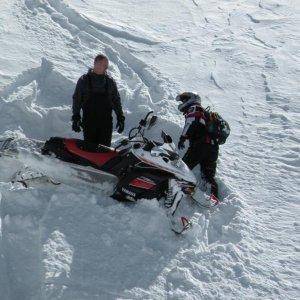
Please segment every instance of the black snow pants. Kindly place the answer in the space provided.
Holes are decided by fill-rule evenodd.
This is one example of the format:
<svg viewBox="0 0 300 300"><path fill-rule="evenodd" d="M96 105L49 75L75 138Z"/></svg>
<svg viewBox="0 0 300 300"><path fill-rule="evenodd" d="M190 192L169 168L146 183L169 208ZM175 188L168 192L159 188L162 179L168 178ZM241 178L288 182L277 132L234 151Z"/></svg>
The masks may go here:
<svg viewBox="0 0 300 300"><path fill-rule="evenodd" d="M183 160L186 164L191 170L197 165L200 165L202 176L202 178L208 182L211 186L211 193L218 198L218 185L215 179L218 155L219 150L219 146L196 141L191 144L183 158Z"/></svg>
<svg viewBox="0 0 300 300"><path fill-rule="evenodd" d="M112 105L108 95L107 86L104 92L93 92L91 88L88 99L85 102L83 106L83 130L84 140L87 142L109 146L111 145L112 133L113 128L112 121Z"/></svg>
<svg viewBox="0 0 300 300"><path fill-rule="evenodd" d="M109 147L111 146L112 132L112 121L108 121L106 122L101 122L100 124L96 124L93 126L87 126L83 125L83 129L84 141L91 143L104 145Z"/></svg>

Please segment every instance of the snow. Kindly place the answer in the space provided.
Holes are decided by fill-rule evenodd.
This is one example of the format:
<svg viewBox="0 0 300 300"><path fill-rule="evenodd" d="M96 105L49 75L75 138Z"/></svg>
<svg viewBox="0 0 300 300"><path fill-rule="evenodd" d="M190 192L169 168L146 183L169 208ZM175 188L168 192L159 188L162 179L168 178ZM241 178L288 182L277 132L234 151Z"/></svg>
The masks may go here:
<svg viewBox="0 0 300 300"><path fill-rule="evenodd" d="M299 126L300 22L298 1L288 0L209 1L189 0L156 1L129 0L104 2L91 0L12 0L1 2L0 21L0 138L14 135L24 141L17 146L22 150L21 158L0 157L0 299L287 299L299 299L299 182ZM52 136L81 136L70 131L71 97L76 81L92 63L94 55L104 52L110 59L110 72L118 84L126 117L125 135L147 111L152 110L161 118L159 125L177 141L183 124L183 118L177 110L174 98L178 92L190 90L200 93L203 103L216 109L231 125L232 132L226 144L221 147L217 178L220 184L223 201L220 206L209 212L191 205L194 226L185 236L177 237L169 230L168 220L157 201L142 201L133 205L118 203L108 197L112 184L90 184L81 179L76 179L71 168L36 154L31 156L23 148L30 143L29 139L45 140ZM66 181L57 187L49 184L28 188L10 183L11 176L23 165L30 165ZM114 133L114 141L121 137Z"/></svg>

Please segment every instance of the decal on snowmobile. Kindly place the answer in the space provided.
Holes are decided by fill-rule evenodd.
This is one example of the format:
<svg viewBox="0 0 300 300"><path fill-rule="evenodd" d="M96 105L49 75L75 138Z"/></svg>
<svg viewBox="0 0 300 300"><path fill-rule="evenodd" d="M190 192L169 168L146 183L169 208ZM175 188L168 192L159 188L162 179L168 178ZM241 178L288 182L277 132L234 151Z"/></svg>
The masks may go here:
<svg viewBox="0 0 300 300"><path fill-rule="evenodd" d="M127 188L122 187L122 191L128 195L133 196L131 197L136 197L136 193L133 192L126 189Z"/></svg>
<svg viewBox="0 0 300 300"><path fill-rule="evenodd" d="M129 184L131 186L148 190L153 189L156 185L156 183L150 179L145 177L140 177L132 180Z"/></svg>
<svg viewBox="0 0 300 300"><path fill-rule="evenodd" d="M142 156L145 156L137 152L141 149L137 149L133 154L142 162L149 165L154 168L163 171L168 172L176 176L180 176L180 178L184 178L189 177L188 181L193 183L195 184L197 183L196 179L194 175L187 167L184 171L179 168L179 164L178 164L174 166L174 164L169 162L169 163L164 162L163 165L154 162L154 161L144 157ZM171 166L170 167L167 165L171 164ZM185 166L184 162L182 164Z"/></svg>

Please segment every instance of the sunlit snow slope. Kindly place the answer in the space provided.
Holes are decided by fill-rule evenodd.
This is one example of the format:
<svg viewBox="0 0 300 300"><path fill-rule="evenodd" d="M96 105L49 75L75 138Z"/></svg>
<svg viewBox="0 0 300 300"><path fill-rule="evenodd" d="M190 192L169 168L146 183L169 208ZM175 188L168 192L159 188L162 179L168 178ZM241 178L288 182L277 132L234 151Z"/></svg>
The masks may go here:
<svg viewBox="0 0 300 300"><path fill-rule="evenodd" d="M299 212L299 147L300 7L298 1L280 0L206 0L122 0L99 1L93 0L0 0L0 139L10 136L20 137L29 143L29 139L45 140L51 136L81 136L71 132L71 97L76 81L91 65L95 54L104 53L110 58L110 72L118 84L126 117L125 135L147 111L152 110L161 118L159 125L172 135L177 143L184 120L177 110L174 99L177 93L190 90L199 92L204 106L212 106L231 124L232 134L221 150L217 177L220 184L223 201L219 207L208 212L194 207L193 228L183 236L177 237L170 231L167 218L157 201L141 201L134 205L124 205L109 198L111 183L101 183L95 188L74 177L71 170L48 159L35 160L31 155L18 158L0 157L0 299L272 299L298 299L300 294L299 281ZM24 164L47 167L52 176L59 175L65 179L60 186L43 185L28 189L10 183L11 175ZM114 141L121 137L115 132Z"/></svg>

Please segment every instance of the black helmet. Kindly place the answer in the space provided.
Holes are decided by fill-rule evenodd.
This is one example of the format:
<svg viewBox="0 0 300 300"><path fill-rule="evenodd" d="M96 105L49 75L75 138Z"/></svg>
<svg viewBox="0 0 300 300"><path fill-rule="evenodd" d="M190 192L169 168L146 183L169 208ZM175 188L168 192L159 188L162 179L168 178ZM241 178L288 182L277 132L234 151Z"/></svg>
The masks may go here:
<svg viewBox="0 0 300 300"><path fill-rule="evenodd" d="M191 92L184 92L178 95L177 95L175 100L181 102L183 102L178 105L178 109L182 112L183 112L187 109L192 105L196 103L201 104L201 98L198 94Z"/></svg>

